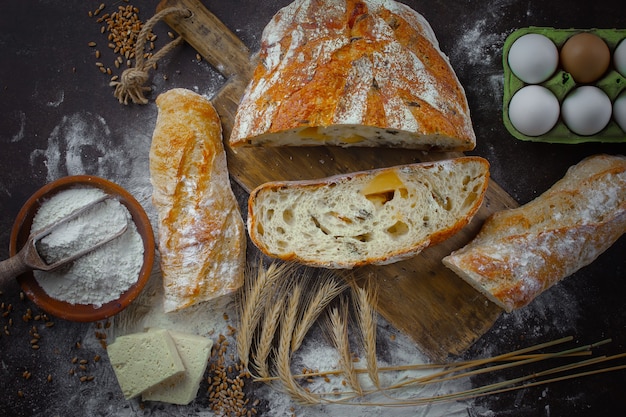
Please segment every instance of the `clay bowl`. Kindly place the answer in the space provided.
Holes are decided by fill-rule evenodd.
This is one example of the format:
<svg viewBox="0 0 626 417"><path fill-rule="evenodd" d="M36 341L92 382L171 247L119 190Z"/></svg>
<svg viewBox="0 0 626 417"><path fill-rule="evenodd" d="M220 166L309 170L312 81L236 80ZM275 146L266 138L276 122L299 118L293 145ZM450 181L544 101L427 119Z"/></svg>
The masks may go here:
<svg viewBox="0 0 626 417"><path fill-rule="evenodd" d="M80 322L91 322L108 318L118 313L128 306L140 293L149 279L153 264L155 252L155 244L153 232L150 222L144 210L131 194L116 184L99 177L84 175L63 177L44 186L28 199L19 212L12 228L9 247L10 255L14 256L23 246L28 238L34 216L45 201L56 193L71 188L81 188L94 187L116 197L129 211L143 242L144 247L143 262L137 282L133 285L117 299L97 307L91 304L73 304L50 297L37 282L32 271L20 275L17 279L24 293L40 308L50 314L62 319Z"/></svg>

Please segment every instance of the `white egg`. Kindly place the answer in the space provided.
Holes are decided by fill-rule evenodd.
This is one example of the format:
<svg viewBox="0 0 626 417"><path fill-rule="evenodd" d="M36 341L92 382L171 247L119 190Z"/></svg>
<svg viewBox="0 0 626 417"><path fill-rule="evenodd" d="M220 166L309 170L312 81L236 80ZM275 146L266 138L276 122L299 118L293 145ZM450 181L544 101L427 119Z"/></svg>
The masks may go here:
<svg viewBox="0 0 626 417"><path fill-rule="evenodd" d="M616 122L625 133L626 131L626 91L623 91L618 97L615 101L613 105L613 117Z"/></svg>
<svg viewBox="0 0 626 417"><path fill-rule="evenodd" d="M622 40L614 51L613 56L614 65L616 69L621 75L626 77L626 40Z"/></svg>
<svg viewBox="0 0 626 417"><path fill-rule="evenodd" d="M611 118L612 111L612 107L610 99L600 88L593 86L582 86L572 90L563 101L561 110L564 122L569 129L575 133L582 136L587 136L596 134L606 127Z"/></svg>
<svg viewBox="0 0 626 417"><path fill-rule="evenodd" d="M513 126L521 133L528 136L540 136L550 131L555 125L558 120L560 111L558 99L552 92L543 86L535 85L529 85L516 92L511 99L509 105L509 118Z"/></svg>
<svg viewBox="0 0 626 417"><path fill-rule="evenodd" d="M556 45L546 36L534 33L530 33L522 36L513 42L508 53L508 61L511 71L520 79L526 83L533 84L538 84L548 79L555 71L558 65L559 59L559 55Z"/></svg>

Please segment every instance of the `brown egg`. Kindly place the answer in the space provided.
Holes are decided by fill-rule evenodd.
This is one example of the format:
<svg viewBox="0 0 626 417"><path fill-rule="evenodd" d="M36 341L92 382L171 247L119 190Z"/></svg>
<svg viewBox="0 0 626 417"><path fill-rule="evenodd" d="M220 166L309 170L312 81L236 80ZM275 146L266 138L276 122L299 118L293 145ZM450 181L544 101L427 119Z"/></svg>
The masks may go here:
<svg viewBox="0 0 626 417"><path fill-rule="evenodd" d="M562 47L560 55L561 63L564 70L570 73L575 81L581 83L590 83L600 78L607 70L611 59L609 47L600 37L594 34L586 32L581 32L569 38Z"/></svg>

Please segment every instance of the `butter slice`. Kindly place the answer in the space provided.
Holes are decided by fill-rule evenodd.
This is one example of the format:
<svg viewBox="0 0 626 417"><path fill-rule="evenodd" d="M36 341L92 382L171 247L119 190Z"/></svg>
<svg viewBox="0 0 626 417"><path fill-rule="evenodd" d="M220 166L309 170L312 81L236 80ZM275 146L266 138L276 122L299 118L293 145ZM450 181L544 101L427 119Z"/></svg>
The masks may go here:
<svg viewBox="0 0 626 417"><path fill-rule="evenodd" d="M167 330L161 329L142 333L137 333L118 337L107 349L109 358L121 389L126 399L130 399L155 386L166 381L174 381L180 379L184 374L185 368L174 342Z"/></svg>
<svg viewBox="0 0 626 417"><path fill-rule="evenodd" d="M172 331L169 332L177 348L179 354L185 367L185 373L182 379L173 381L169 380L163 382L154 387L149 389L142 394L143 401L158 401L181 405L187 405L195 399L202 379L208 364L208 361L213 343L211 339L195 335Z"/></svg>

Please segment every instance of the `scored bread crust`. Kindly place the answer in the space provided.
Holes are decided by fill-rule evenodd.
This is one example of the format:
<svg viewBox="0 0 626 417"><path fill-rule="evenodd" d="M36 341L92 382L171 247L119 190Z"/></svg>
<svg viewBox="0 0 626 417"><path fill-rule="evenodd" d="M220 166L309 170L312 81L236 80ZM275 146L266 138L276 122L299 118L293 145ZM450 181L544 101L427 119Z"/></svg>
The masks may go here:
<svg viewBox="0 0 626 417"><path fill-rule="evenodd" d="M158 214L158 235L161 269L163 273L164 299L164 312L174 311L233 292L242 285L245 266L245 228L237 202L231 188L222 138L221 122L218 115L209 100L189 90L176 88L159 95L156 100L158 114L150 151L150 177L153 188L152 200Z"/></svg>
<svg viewBox="0 0 626 417"><path fill-rule="evenodd" d="M467 245L443 259L443 263L495 303L508 312L527 305L548 288L592 262L615 242L626 230L626 158L622 156L594 155L569 168L565 176L544 193L532 201L520 207L494 213L485 223L476 238Z"/></svg>
<svg viewBox="0 0 626 417"><path fill-rule="evenodd" d="M488 184L489 164L485 159L478 157L462 157L438 162L419 163L339 175L317 180L270 182L257 187L250 195L248 205L248 232L253 243L266 255L288 261L295 261L306 265L334 269L348 269L368 264L388 264L414 256L427 247L439 243L453 235L469 222L481 205Z"/></svg>
<svg viewBox="0 0 626 417"><path fill-rule="evenodd" d="M258 63L237 111L230 140L230 146L299 146L328 145L372 147L384 146L431 150L467 151L475 148L476 140L465 93L446 55L441 51L433 30L423 16L404 4L390 0L345 0L335 1L313 0L297 0L276 13L263 31Z"/></svg>

